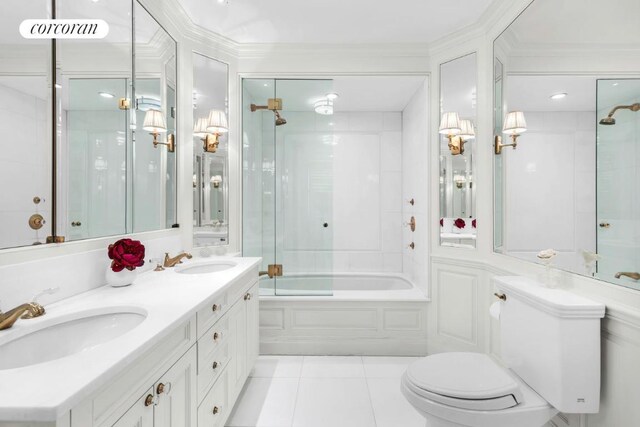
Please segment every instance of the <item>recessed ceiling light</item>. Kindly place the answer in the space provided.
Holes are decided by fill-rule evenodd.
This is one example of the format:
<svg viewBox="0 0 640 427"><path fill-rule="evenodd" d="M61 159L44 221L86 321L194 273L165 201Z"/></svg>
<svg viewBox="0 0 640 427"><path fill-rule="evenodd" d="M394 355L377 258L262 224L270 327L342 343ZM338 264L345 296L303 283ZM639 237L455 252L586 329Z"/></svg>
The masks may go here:
<svg viewBox="0 0 640 427"><path fill-rule="evenodd" d="M102 97L107 98L114 98L114 95L110 93L101 91L97 93Z"/></svg>
<svg viewBox="0 0 640 427"><path fill-rule="evenodd" d="M552 95L550 98L553 100L557 100L565 98L567 95L567 93L559 93Z"/></svg>
<svg viewBox="0 0 640 427"><path fill-rule="evenodd" d="M268 83L264 83L263 87L264 85L264 87L268 87Z"/></svg>
<svg viewBox="0 0 640 427"><path fill-rule="evenodd" d="M336 93L328 93L326 96L327 99L330 100L334 100L338 98L340 96Z"/></svg>
<svg viewBox="0 0 640 427"><path fill-rule="evenodd" d="M333 113L333 103L331 100L327 99L317 101L314 105L314 109L316 113L323 115L332 115Z"/></svg>
<svg viewBox="0 0 640 427"><path fill-rule="evenodd" d="M617 83L613 83L612 86L617 86L620 84L616 82Z"/></svg>

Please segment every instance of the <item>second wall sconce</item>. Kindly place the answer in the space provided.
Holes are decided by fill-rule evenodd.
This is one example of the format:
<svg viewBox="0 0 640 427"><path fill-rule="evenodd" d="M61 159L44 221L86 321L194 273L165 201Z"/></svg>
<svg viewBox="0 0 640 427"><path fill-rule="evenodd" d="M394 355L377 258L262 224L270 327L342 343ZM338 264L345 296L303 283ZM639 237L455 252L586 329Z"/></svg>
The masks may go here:
<svg viewBox="0 0 640 427"><path fill-rule="evenodd" d="M217 144L215 138L215 136L207 131L208 122L206 118L198 118L195 123L193 132L194 136L200 138L203 144L203 150L206 152L210 152L215 153L217 149Z"/></svg>
<svg viewBox="0 0 640 427"><path fill-rule="evenodd" d="M194 136L198 137L202 140L204 152L210 153L214 153L217 151L219 144L219 137L224 133L228 133L228 123L226 113L221 110L211 110L209 114L208 118L198 118L195 123L194 128Z"/></svg>
<svg viewBox="0 0 640 427"><path fill-rule="evenodd" d="M475 132L473 122L465 119L461 120L457 112L448 112L443 113L439 129L439 133L446 136L449 141L448 146L452 155L459 155L464 153L464 145L467 141L475 138Z"/></svg>
<svg viewBox="0 0 640 427"><path fill-rule="evenodd" d="M163 112L159 110L149 109L146 113L144 118L143 129L149 132L153 137L153 144L155 149L159 145L166 145L169 152L175 152L175 139L173 134L167 134L167 142L160 142L158 139L160 133L167 133L167 128Z"/></svg>
<svg viewBox="0 0 640 427"><path fill-rule="evenodd" d="M513 142L509 144L502 144L502 138L499 134L495 136L494 147L494 151L496 155L500 155L502 151L502 148L510 146L514 149L517 147L517 140L521 133L528 131L524 113L520 111L514 111L507 114L502 131L505 135L509 135Z"/></svg>

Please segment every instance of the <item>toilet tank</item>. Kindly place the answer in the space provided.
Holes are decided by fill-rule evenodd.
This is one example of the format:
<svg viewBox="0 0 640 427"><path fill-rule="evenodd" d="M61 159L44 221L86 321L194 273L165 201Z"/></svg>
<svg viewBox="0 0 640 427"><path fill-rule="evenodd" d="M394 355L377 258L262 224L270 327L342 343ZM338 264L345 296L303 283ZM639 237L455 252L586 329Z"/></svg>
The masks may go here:
<svg viewBox="0 0 640 427"><path fill-rule="evenodd" d="M506 301L500 302L501 354L506 365L555 408L564 413L595 413L599 412L601 367L600 358L600 322L605 313L604 305L564 290L547 288L533 280L522 277L495 277L495 284L498 291L506 296Z"/></svg>

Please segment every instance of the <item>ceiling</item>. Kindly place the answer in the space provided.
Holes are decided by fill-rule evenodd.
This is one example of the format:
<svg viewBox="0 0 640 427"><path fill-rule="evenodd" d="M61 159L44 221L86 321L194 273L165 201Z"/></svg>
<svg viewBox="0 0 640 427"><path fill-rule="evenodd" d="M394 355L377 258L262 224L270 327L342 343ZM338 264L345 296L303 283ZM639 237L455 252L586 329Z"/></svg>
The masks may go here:
<svg viewBox="0 0 640 427"><path fill-rule="evenodd" d="M352 0L233 0L221 3L216 0L181 0L180 3L195 24L241 43L428 43L476 22L493 0L396 0L392 1Z"/></svg>
<svg viewBox="0 0 640 427"><path fill-rule="evenodd" d="M512 41L516 48L522 45L557 44L584 46L592 48L596 46L614 46L618 47L631 46L637 47L640 41L640 1L636 0L535 0L514 22L505 33Z"/></svg>
<svg viewBox="0 0 640 427"><path fill-rule="evenodd" d="M350 111L367 112L403 111L406 106L425 80L424 76L342 76L323 80L251 79L245 80L244 87L256 104L266 104L268 98L277 97L283 99L283 111L309 112L314 110L314 102L324 98L327 93L336 93L340 96L334 102L334 112L346 112Z"/></svg>

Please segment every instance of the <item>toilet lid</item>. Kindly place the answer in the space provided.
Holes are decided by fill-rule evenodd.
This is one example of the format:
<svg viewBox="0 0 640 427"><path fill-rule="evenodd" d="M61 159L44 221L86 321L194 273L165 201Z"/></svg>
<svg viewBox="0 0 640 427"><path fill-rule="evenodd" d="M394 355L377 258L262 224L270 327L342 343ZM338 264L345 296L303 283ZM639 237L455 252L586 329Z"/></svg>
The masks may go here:
<svg viewBox="0 0 640 427"><path fill-rule="evenodd" d="M427 357L415 362L407 368L406 378L414 390L428 398L435 400L447 405L463 408L479 410L497 410L512 407L522 401L522 393L519 388L519 384L501 367L485 354L473 353L442 353Z"/></svg>

